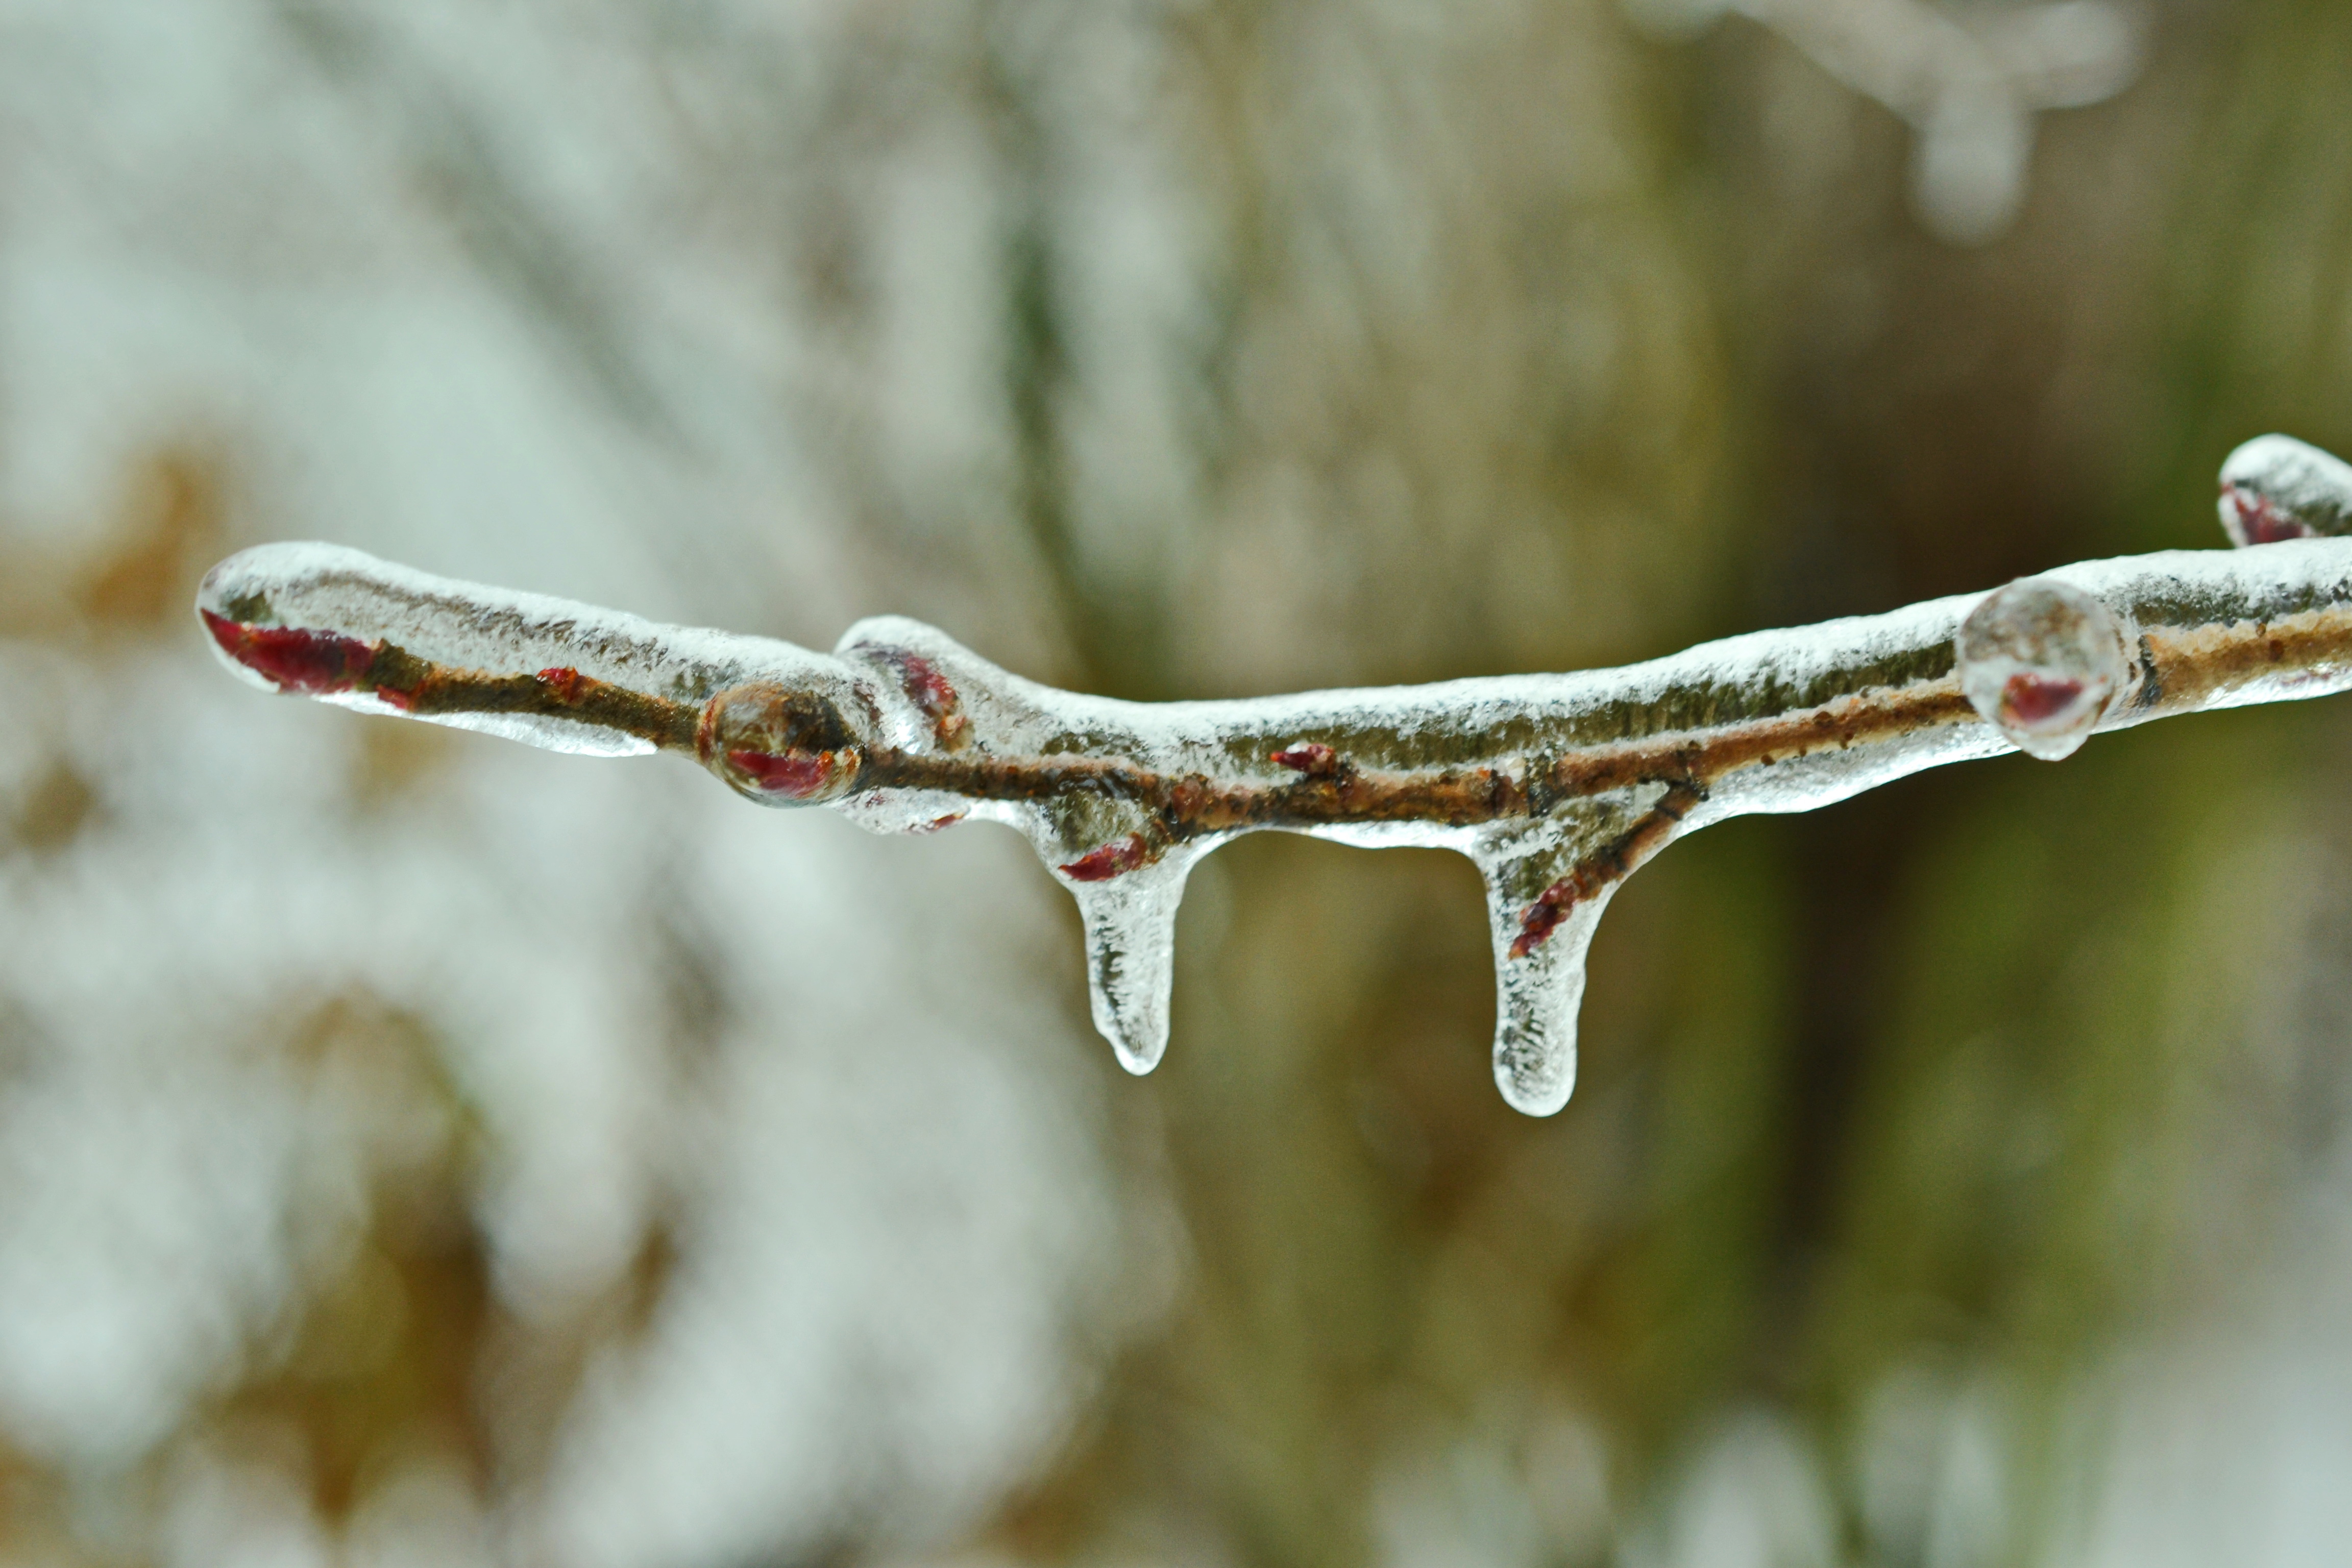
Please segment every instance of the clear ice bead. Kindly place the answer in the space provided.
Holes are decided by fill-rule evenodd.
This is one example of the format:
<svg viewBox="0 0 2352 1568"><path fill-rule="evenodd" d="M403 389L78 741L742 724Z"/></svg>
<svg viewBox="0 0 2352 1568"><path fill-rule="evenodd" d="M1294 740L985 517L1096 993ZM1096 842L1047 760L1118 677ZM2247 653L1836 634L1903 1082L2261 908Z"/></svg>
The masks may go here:
<svg viewBox="0 0 2352 1568"><path fill-rule="evenodd" d="M1970 704L2020 750L2042 760L2060 761L2079 749L2131 677L2130 637L2120 617L2092 595L2051 578L2020 579L1989 595L1962 622L1956 638L1959 683Z"/></svg>

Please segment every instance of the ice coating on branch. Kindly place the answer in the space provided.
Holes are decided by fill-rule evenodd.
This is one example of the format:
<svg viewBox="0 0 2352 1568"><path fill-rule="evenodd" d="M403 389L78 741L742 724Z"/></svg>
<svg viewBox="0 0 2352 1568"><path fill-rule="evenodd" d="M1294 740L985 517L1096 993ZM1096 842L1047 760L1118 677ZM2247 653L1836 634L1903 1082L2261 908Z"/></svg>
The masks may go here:
<svg viewBox="0 0 2352 1568"><path fill-rule="evenodd" d="M2302 538L2352 535L2352 465L2324 450L2285 435L2271 434L2243 443L2228 457L2221 471L2220 518L2233 544L2242 547Z"/></svg>
<svg viewBox="0 0 2352 1568"><path fill-rule="evenodd" d="M2050 577L2020 579L1987 595L1961 624L1957 639L1958 668L1963 690L1973 708L2022 752L2046 761L2063 760L2082 745L2130 679L2132 635L2118 616L2093 595Z"/></svg>
<svg viewBox="0 0 2352 1568"><path fill-rule="evenodd" d="M867 672L886 700L884 731L919 782L938 763L961 769L961 777L1004 780L1003 798L976 800L950 791L900 787L871 789L844 803L853 820L882 831L925 831L950 814L1004 822L1021 831L1081 909L1092 1020L1127 1071L1150 1073L1164 1054L1169 1035L1175 922L1189 868L1219 840L1206 835L1178 843L1162 817L1134 797L1136 774L1182 767L1187 759L1181 734L1131 721L1144 710L1053 690L1004 671L930 626L901 617L875 617L853 626L836 646L836 656ZM1144 768L1108 770L1087 760L1109 750Z"/></svg>
<svg viewBox="0 0 2352 1568"><path fill-rule="evenodd" d="M375 714L426 719L593 755L674 751L764 805L824 805L876 832L924 833L970 817L1021 831L1083 912L1094 1019L1129 1071L1150 1071L1168 1041L1173 929L1186 878L1202 856L1243 832L1286 830L1365 847L1437 846L1470 855L1485 878L1498 991L1494 1072L1509 1103L1536 1115L1559 1110L1572 1089L1585 954L1605 906L1626 877L1678 837L1730 816L1811 810L1927 767L2008 751L2062 756L2090 732L2178 713L2352 689L2352 539L2307 538L2238 552L2170 552L2069 566L1999 590L1798 629L1752 633L1629 668L1226 701L1138 704L1056 690L1009 673L921 623L888 616L853 626L830 656L767 639L666 626L582 605L441 579L325 545L273 545L232 557L207 578L196 607L208 645L242 679ZM2277 460L2247 468L2240 491L2306 517L2310 487Z"/></svg>
<svg viewBox="0 0 2352 1568"><path fill-rule="evenodd" d="M196 608L215 652L237 676L264 689L299 693L364 712L402 716L489 733L560 752L607 756L647 753L663 742L650 729L663 717L645 700L698 707L716 692L761 677L839 700L848 688L828 661L782 643L720 632L670 626L570 601L446 580L331 544L285 543L246 550L212 569L200 586ZM455 695L442 671L489 678Z"/></svg>

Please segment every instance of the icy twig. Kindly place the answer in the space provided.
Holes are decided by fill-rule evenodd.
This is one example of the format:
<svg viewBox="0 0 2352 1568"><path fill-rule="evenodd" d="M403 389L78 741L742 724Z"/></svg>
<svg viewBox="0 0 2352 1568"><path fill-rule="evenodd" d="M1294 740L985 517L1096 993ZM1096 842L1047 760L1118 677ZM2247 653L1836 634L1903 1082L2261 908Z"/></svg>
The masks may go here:
<svg viewBox="0 0 2352 1568"><path fill-rule="evenodd" d="M740 793L768 805L827 805L875 831L930 831L972 816L1022 830L1082 907L1096 1021L1131 1071L1149 1071L1165 1047L1174 917L1190 866L1239 833L1278 828L1365 845L1436 845L1467 853L1485 875L1500 993L1494 1068L1510 1103L1546 1115L1569 1098L1585 952L1603 906L1627 875L1679 836L1735 815L1811 810L1926 767L2021 749L2062 757L2089 734L2188 711L2319 695L2352 686L2352 540L2312 536L2246 550L2163 553L2073 565L2000 589L1805 628L1747 635L1622 668L1226 701L1137 704L1054 690L1001 670L926 625L892 617L859 622L829 656L772 640L670 627L576 604L444 580L324 544L266 545L226 560L205 579L197 607L224 660L252 683L368 711L478 729L565 752L688 753ZM2352 469L2339 498L2315 450L2269 437L2234 457L2221 506L2234 532L2247 510L2266 508L2263 538L2329 532L2352 513Z"/></svg>

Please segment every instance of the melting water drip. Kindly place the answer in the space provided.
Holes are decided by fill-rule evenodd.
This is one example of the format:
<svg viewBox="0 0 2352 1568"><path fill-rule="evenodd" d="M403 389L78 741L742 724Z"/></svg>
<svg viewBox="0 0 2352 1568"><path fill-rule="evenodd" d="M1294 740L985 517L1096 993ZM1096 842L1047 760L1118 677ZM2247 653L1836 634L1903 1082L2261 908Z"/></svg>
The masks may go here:
<svg viewBox="0 0 2352 1568"><path fill-rule="evenodd" d="M2061 761L2081 747L2131 677L2130 647L2137 637L2102 601L2067 584L2045 577L2021 579L1988 595L1962 623L1955 641L1960 687L1974 709L2021 750L2042 760Z"/></svg>

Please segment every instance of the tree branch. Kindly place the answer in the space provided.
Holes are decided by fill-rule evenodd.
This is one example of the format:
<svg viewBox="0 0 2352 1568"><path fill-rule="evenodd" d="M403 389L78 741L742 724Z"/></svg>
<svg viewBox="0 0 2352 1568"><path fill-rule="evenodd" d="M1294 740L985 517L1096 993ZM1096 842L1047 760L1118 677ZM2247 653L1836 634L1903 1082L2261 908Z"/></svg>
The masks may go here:
<svg viewBox="0 0 2352 1568"><path fill-rule="evenodd" d="M1058 691L1003 672L926 625L889 616L858 623L829 656L772 640L670 627L576 604L440 579L330 545L271 544L235 555L206 576L197 608L225 661L252 683L355 709L485 731L553 749L608 755L675 751L763 805L826 805L875 831L929 831L974 816L1019 828L1081 903L1096 1021L1131 1071L1149 1071L1164 1049L1174 916L1190 866L1237 834L1276 828L1368 845L1432 845L1467 853L1485 875L1500 990L1495 1072L1511 1104L1544 1115L1569 1098L1584 952L1603 906L1626 876L1681 835L1738 814L1811 810L1926 767L2020 749L2055 759L2091 734L2193 710L2319 695L2352 687L2352 540L2330 538L2352 515L2352 472L2303 447L2255 442L2224 468L2223 516L2233 535L2284 542L2081 563L2000 589L1801 629L1751 634L1622 668L1229 701L1138 704Z"/></svg>

